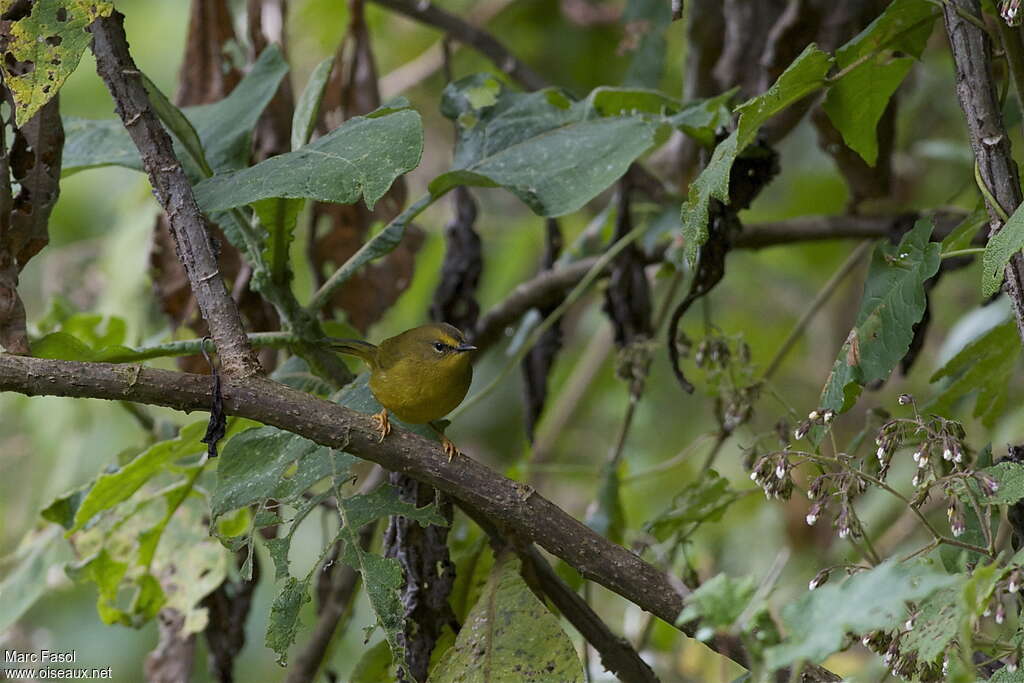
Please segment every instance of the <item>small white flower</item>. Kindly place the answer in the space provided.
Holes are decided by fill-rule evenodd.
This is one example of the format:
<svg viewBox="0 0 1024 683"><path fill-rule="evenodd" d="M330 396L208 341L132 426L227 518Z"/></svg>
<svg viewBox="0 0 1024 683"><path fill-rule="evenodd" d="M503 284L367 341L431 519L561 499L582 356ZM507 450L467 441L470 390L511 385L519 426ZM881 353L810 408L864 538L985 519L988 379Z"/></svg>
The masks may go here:
<svg viewBox="0 0 1024 683"><path fill-rule="evenodd" d="M986 608L983 613L982 616L986 618L990 616L991 614L991 610L990 608Z"/></svg>
<svg viewBox="0 0 1024 683"><path fill-rule="evenodd" d="M948 447L944 449L943 454L943 459L947 461L948 461L952 460L953 456L952 452Z"/></svg>
<svg viewBox="0 0 1024 683"><path fill-rule="evenodd" d="M912 458L915 463L919 462L922 456L922 455L921 451L916 451L912 454Z"/></svg>
<svg viewBox="0 0 1024 683"><path fill-rule="evenodd" d="M957 451L953 459L954 463L961 463L963 459L963 457L962 452L958 451Z"/></svg>
<svg viewBox="0 0 1024 683"><path fill-rule="evenodd" d="M813 489L808 489L807 494L808 499L813 500L815 498Z"/></svg>
<svg viewBox="0 0 1024 683"><path fill-rule="evenodd" d="M812 591L816 589L818 585L815 579L812 579L808 584L808 590Z"/></svg>
<svg viewBox="0 0 1024 683"><path fill-rule="evenodd" d="M861 640L862 644L864 647L868 647L870 644L871 640L869 635L864 635Z"/></svg>
<svg viewBox="0 0 1024 683"><path fill-rule="evenodd" d="M806 521L807 525L812 526L816 523L818 517L814 514L807 514L806 517Z"/></svg>
<svg viewBox="0 0 1024 683"><path fill-rule="evenodd" d="M1002 610L997 610L995 616L995 620L996 624L1001 625L1005 621L1005 616Z"/></svg>
<svg viewBox="0 0 1024 683"><path fill-rule="evenodd" d="M1013 673L1017 671L1018 667L1017 663L1011 662L1005 666L1006 670L1010 673ZM944 668L944 672L945 674L945 670Z"/></svg>
<svg viewBox="0 0 1024 683"><path fill-rule="evenodd" d="M845 527L839 529L838 533L838 537L841 539L845 539L848 535L849 533L849 529Z"/></svg>
<svg viewBox="0 0 1024 683"><path fill-rule="evenodd" d="M831 423L835 416L835 411L831 410L826 410L822 415L823 421L827 424Z"/></svg>
<svg viewBox="0 0 1024 683"><path fill-rule="evenodd" d="M883 461L885 456L885 450L882 446L877 449L876 455L879 461Z"/></svg>
<svg viewBox="0 0 1024 683"><path fill-rule="evenodd" d="M906 621L904 625L905 629L905 630L909 631L913 630L914 623L912 618Z"/></svg>
<svg viewBox="0 0 1024 683"><path fill-rule="evenodd" d="M758 476L757 472L756 471L752 471L749 476L750 480L755 481L757 480Z"/></svg>
<svg viewBox="0 0 1024 683"><path fill-rule="evenodd" d="M919 477L916 473L912 480L912 486L916 487L919 483Z"/></svg>
<svg viewBox="0 0 1024 683"><path fill-rule="evenodd" d="M780 463L776 468L775 473L777 478L781 480L785 477L786 473L786 469L784 465Z"/></svg>
<svg viewBox="0 0 1024 683"><path fill-rule="evenodd" d="M1011 593L1015 593L1019 590L1019 586L1016 582L1014 578L1011 578L1008 584L1008 591Z"/></svg>
<svg viewBox="0 0 1024 683"><path fill-rule="evenodd" d="M819 418L819 414L817 410L812 410L808 415L808 419L812 421L814 421L818 419Z"/></svg>

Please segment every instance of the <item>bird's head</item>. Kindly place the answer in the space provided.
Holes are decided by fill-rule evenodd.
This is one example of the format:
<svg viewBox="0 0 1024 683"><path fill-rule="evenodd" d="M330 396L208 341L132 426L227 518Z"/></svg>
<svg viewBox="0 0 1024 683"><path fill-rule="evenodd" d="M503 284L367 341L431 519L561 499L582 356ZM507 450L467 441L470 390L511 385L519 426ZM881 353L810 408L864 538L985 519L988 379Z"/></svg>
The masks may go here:
<svg viewBox="0 0 1024 683"><path fill-rule="evenodd" d="M403 356L410 357L435 367L461 368L470 364L476 347L467 343L462 332L453 326L445 323L433 323L411 329L395 338Z"/></svg>

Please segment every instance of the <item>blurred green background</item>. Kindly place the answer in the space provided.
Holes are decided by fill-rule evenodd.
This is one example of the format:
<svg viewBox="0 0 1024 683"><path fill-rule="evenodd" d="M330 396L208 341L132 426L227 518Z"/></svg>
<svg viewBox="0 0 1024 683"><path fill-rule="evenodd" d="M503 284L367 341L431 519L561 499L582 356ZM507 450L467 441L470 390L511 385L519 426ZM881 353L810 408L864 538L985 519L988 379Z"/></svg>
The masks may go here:
<svg viewBox="0 0 1024 683"><path fill-rule="evenodd" d="M33 323L44 316L55 297L63 297L77 307L126 319L131 345L173 336L151 296L147 270L150 235L157 209L144 176L124 169L96 169L66 177L50 227L51 245L26 267L20 290ZM0 395L0 556L8 555L39 522L38 512L56 496L90 479L123 450L141 444L143 432L128 412L109 402L4 395ZM606 352L610 331L596 291L575 307L565 322L565 347L554 370L546 418L558 413L569 416L554 429L542 420L540 431L549 447L539 489L579 519L585 517L628 401L626 385L615 377L615 351ZM809 301L854 247L850 241L733 252L724 283L686 318L685 330L693 340L704 336L703 312L724 335L741 334L751 346L754 364L767 364ZM971 163L943 36L937 32L925 57L902 89L895 163L900 210L956 205L971 209L976 200ZM687 360L684 367L699 387L693 396L682 393L672 378L660 336L650 379L626 447L622 474L626 520L633 531L664 509L700 467L709 443L684 451L714 427L710 399L700 393L705 377ZM827 557L840 561L851 552L822 529L803 526L806 501L770 502L751 494L732 507L721 522L703 527L687 554L703 578L720 571L763 577L788 546L774 600L778 605L801 590ZM488 26L524 61L576 95L621 81L629 60L616 54L621 26L581 27L566 21L555 2L525 0L503 10ZM102 626L96 616L94 587L75 587L55 568L47 577L52 589L1 642L21 648L77 649L81 666L113 667L116 681L142 681L142 658L157 643L154 624L139 630ZM780 147L782 173L742 218L747 223L843 212L848 193L830 158L820 152L812 126L805 122ZM485 264L479 299L485 311L537 270L543 246L543 221L500 190L473 190L483 209L476 227L484 242ZM860 428L865 408L881 405L895 412L899 392L929 396L928 377L940 362L982 323L964 317L979 306L977 264L943 279L934 292L933 324L924 353L908 378L895 375L882 392L867 393L854 412L840 421L839 435L851 435ZM771 385L801 416L812 408L857 308L862 280L858 271L815 318ZM496 469L522 477L531 451L523 433L520 381L514 372L501 389L462 415L449 431L463 450ZM118 0L136 62L165 92L174 93L188 17L183 0ZM344 3L336 0L293 0L287 21L293 84L300 90L313 66L334 51L348 21ZM450 203L442 200L419 219L428 236L411 287L368 337L374 341L425 321L443 255L442 227L450 216ZM738 668L659 624L649 650L665 680L730 680ZM440 72L405 93L423 116L427 136L423 163L410 177L410 196L417 196L450 159L452 131L437 109L443 81ZM370 5L368 14L381 75L410 61L438 40L438 33ZM272 681L283 676L262 640L274 587L265 572L249 622L247 646L237 661L239 681ZM112 104L88 52L60 95L64 115L100 118L112 116ZM787 407L766 391L751 425L730 440L715 466L741 490L753 489L742 466L741 448L787 413ZM633 639L646 622L639 610L597 586L591 599L616 630ZM362 626L371 622L362 597L352 625L334 650L332 664L343 680L364 648ZM682 93L685 26L678 22L668 29L668 66L661 87L670 94ZM1024 408L1011 409L991 437L995 446L1024 439ZM292 555L315 557L322 541L316 524L307 524ZM582 230L608 199L561 221L568 241ZM481 388L506 360L503 346L483 358L474 385ZM452 64L456 77L493 67L462 48ZM857 654L837 656L834 671L857 671L866 681L878 676ZM885 519L892 501L867 496L868 519ZM565 388L590 373L593 377L577 404ZM308 299L310 276L298 264L298 299ZM1020 115L1010 103L1007 122L1019 144ZM470 0L439 2L453 12L473 8ZM195 680L208 681L201 644ZM660 303L669 274L657 274L655 296ZM967 424L979 447L988 438L982 427ZM154 409L161 418L183 424L189 417ZM301 229L294 263L305 264Z"/></svg>

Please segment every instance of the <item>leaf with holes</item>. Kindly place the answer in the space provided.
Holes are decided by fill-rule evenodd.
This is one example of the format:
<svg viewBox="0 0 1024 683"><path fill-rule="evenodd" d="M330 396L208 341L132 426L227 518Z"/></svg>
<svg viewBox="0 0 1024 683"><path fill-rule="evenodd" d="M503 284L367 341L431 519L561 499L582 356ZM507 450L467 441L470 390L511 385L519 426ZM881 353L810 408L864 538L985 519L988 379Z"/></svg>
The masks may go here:
<svg viewBox="0 0 1024 683"><path fill-rule="evenodd" d="M0 62L5 85L11 91L15 105L15 124L20 127L54 96L77 66L93 36L85 30L94 20L111 15L113 2L98 0L38 0L32 4L31 13L13 22L9 30L10 40Z"/></svg>
<svg viewBox="0 0 1024 683"><path fill-rule="evenodd" d="M558 620L531 591L520 575L520 561L513 556L507 554L499 558L492 571L488 583L459 633L455 642L438 663L431 676L433 683L488 683L518 682L583 683L583 670L571 641L562 629Z"/></svg>

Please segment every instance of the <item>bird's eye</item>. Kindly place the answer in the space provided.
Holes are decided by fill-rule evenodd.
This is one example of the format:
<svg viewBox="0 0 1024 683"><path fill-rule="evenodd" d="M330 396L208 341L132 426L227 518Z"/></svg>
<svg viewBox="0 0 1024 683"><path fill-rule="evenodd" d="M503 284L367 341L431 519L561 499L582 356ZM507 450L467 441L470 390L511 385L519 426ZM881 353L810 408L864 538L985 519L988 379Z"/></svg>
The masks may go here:
<svg viewBox="0 0 1024 683"><path fill-rule="evenodd" d="M445 345L441 342L436 342L433 344L433 348L439 353L443 353L445 349Z"/></svg>

